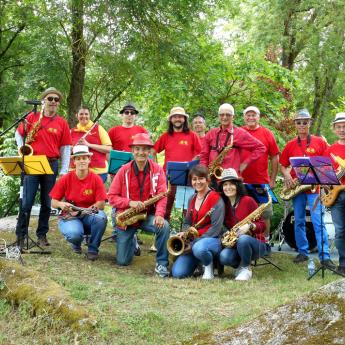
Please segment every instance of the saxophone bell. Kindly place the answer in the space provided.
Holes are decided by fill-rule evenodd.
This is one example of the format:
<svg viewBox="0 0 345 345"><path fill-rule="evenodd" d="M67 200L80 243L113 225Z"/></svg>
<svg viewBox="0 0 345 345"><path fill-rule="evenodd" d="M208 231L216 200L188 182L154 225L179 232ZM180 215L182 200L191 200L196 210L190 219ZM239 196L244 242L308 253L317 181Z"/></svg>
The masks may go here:
<svg viewBox="0 0 345 345"><path fill-rule="evenodd" d="M31 145L26 144L24 145L20 147L19 146L18 152L19 156L23 157L24 156L29 156L33 155L33 149Z"/></svg>
<svg viewBox="0 0 345 345"><path fill-rule="evenodd" d="M215 167L215 168L212 175L217 179L220 180L224 169L220 166L219 166Z"/></svg>
<svg viewBox="0 0 345 345"><path fill-rule="evenodd" d="M180 236L176 235L171 237L170 237L167 242L167 248L169 253L174 256L178 256L184 253L185 249L185 241Z"/></svg>

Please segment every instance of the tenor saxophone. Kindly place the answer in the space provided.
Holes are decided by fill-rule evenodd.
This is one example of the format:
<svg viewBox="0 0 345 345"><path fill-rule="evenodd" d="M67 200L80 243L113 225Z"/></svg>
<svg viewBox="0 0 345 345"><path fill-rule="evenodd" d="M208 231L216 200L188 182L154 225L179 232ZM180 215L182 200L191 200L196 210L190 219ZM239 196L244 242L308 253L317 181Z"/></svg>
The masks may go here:
<svg viewBox="0 0 345 345"><path fill-rule="evenodd" d="M116 225L117 225L122 228L125 228L140 221L146 220L147 216L147 212L145 210L143 211L139 211L132 207L116 215ZM166 196L170 193L170 184L169 182L167 191L160 193L153 197L143 202L146 210L149 206L150 206L154 204L158 201Z"/></svg>
<svg viewBox="0 0 345 345"><path fill-rule="evenodd" d="M284 186L279 194L280 198L285 201L289 201L290 200L299 194L310 190L313 192L315 191L315 186L311 185L301 185L298 179L297 178L294 182L293 186L289 188L285 187Z"/></svg>
<svg viewBox="0 0 345 345"><path fill-rule="evenodd" d="M267 191L268 197L268 202L259 206L259 207L242 220L234 225L231 229L224 233L221 240L222 245L227 248L232 248L236 245L238 237L237 233L240 227L246 224L247 224L251 223L259 218L265 210L272 203L272 199L271 196Z"/></svg>
<svg viewBox="0 0 345 345"><path fill-rule="evenodd" d="M167 242L167 248L169 253L174 256L178 256L184 253L190 245L190 244L195 238L199 237L198 229L202 224L206 218L206 217L211 215L213 213L214 209L215 208L211 208L194 226L190 226L183 234L183 236L180 236L176 235L169 238Z"/></svg>

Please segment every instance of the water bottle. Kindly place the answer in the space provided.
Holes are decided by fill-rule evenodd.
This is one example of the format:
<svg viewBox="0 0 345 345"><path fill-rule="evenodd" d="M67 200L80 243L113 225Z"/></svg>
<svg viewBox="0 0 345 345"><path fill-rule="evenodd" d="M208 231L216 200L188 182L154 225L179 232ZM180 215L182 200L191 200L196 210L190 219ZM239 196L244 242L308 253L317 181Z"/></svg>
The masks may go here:
<svg viewBox="0 0 345 345"><path fill-rule="evenodd" d="M309 277L313 275L315 272L315 263L313 258L310 258L308 262L308 273Z"/></svg>

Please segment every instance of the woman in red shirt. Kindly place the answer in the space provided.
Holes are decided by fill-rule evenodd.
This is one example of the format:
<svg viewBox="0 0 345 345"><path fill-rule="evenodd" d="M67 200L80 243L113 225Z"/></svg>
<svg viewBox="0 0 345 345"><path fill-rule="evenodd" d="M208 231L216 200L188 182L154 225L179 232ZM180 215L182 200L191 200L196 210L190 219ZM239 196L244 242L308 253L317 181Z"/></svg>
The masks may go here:
<svg viewBox="0 0 345 345"><path fill-rule="evenodd" d="M187 232L190 227L197 227L198 236L191 241L191 247L190 251L179 256L172 267L172 276L176 278L184 278L192 275L198 264L200 263L205 267L203 279L213 279L213 258L218 255L221 250L220 236L222 232L222 228L224 217L224 204L222 199L219 194L208 187L210 180L207 167L196 165L190 171L189 176L192 186L196 192L189 201L188 208L184 224ZM182 236L186 233L182 232L177 235ZM199 222L199 227L194 226Z"/></svg>
<svg viewBox="0 0 345 345"><path fill-rule="evenodd" d="M88 252L86 256L88 259L93 261L98 258L98 249L107 224L107 217L103 211L106 198L106 191L104 185L100 176L90 171L89 166L92 154L86 145L75 145L72 156L76 169L72 171L60 178L50 193L52 200L52 207L63 210L63 215L58 224L58 227L68 242L71 243L73 251L79 254L82 252L81 245L85 230L89 231L91 235L88 245ZM86 210L83 211L76 211L71 208L73 205Z"/></svg>
<svg viewBox="0 0 345 345"><path fill-rule="evenodd" d="M269 249L265 242L264 230L266 225L261 217L258 220L242 225L237 232L238 238L235 248L224 248L220 254L220 264L227 265L237 268L235 280L250 280L252 276L252 272L250 268L251 261L266 255ZM225 203L225 215L224 223L227 229L233 228L237 223L241 221L258 208L254 199L246 195L245 187L234 169L230 168L224 170L222 174L221 186L222 196Z"/></svg>

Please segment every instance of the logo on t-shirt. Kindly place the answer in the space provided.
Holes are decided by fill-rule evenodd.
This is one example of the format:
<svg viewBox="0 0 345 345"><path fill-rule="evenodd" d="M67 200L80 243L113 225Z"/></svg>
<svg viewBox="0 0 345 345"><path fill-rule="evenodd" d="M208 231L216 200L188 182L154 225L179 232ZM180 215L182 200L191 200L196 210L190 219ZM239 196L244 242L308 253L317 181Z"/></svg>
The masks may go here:
<svg viewBox="0 0 345 345"><path fill-rule="evenodd" d="M310 153L313 154L317 151L313 148L311 147L306 149L306 153Z"/></svg>
<svg viewBox="0 0 345 345"><path fill-rule="evenodd" d="M188 146L188 141L186 140L183 140L179 141L180 146L181 145L185 145Z"/></svg>
<svg viewBox="0 0 345 345"><path fill-rule="evenodd" d="M83 194L84 196L88 196L93 194L93 190L91 189L86 189L83 191Z"/></svg>
<svg viewBox="0 0 345 345"><path fill-rule="evenodd" d="M56 128L52 128L50 127L46 130L50 133L52 133L56 134L58 130Z"/></svg>

